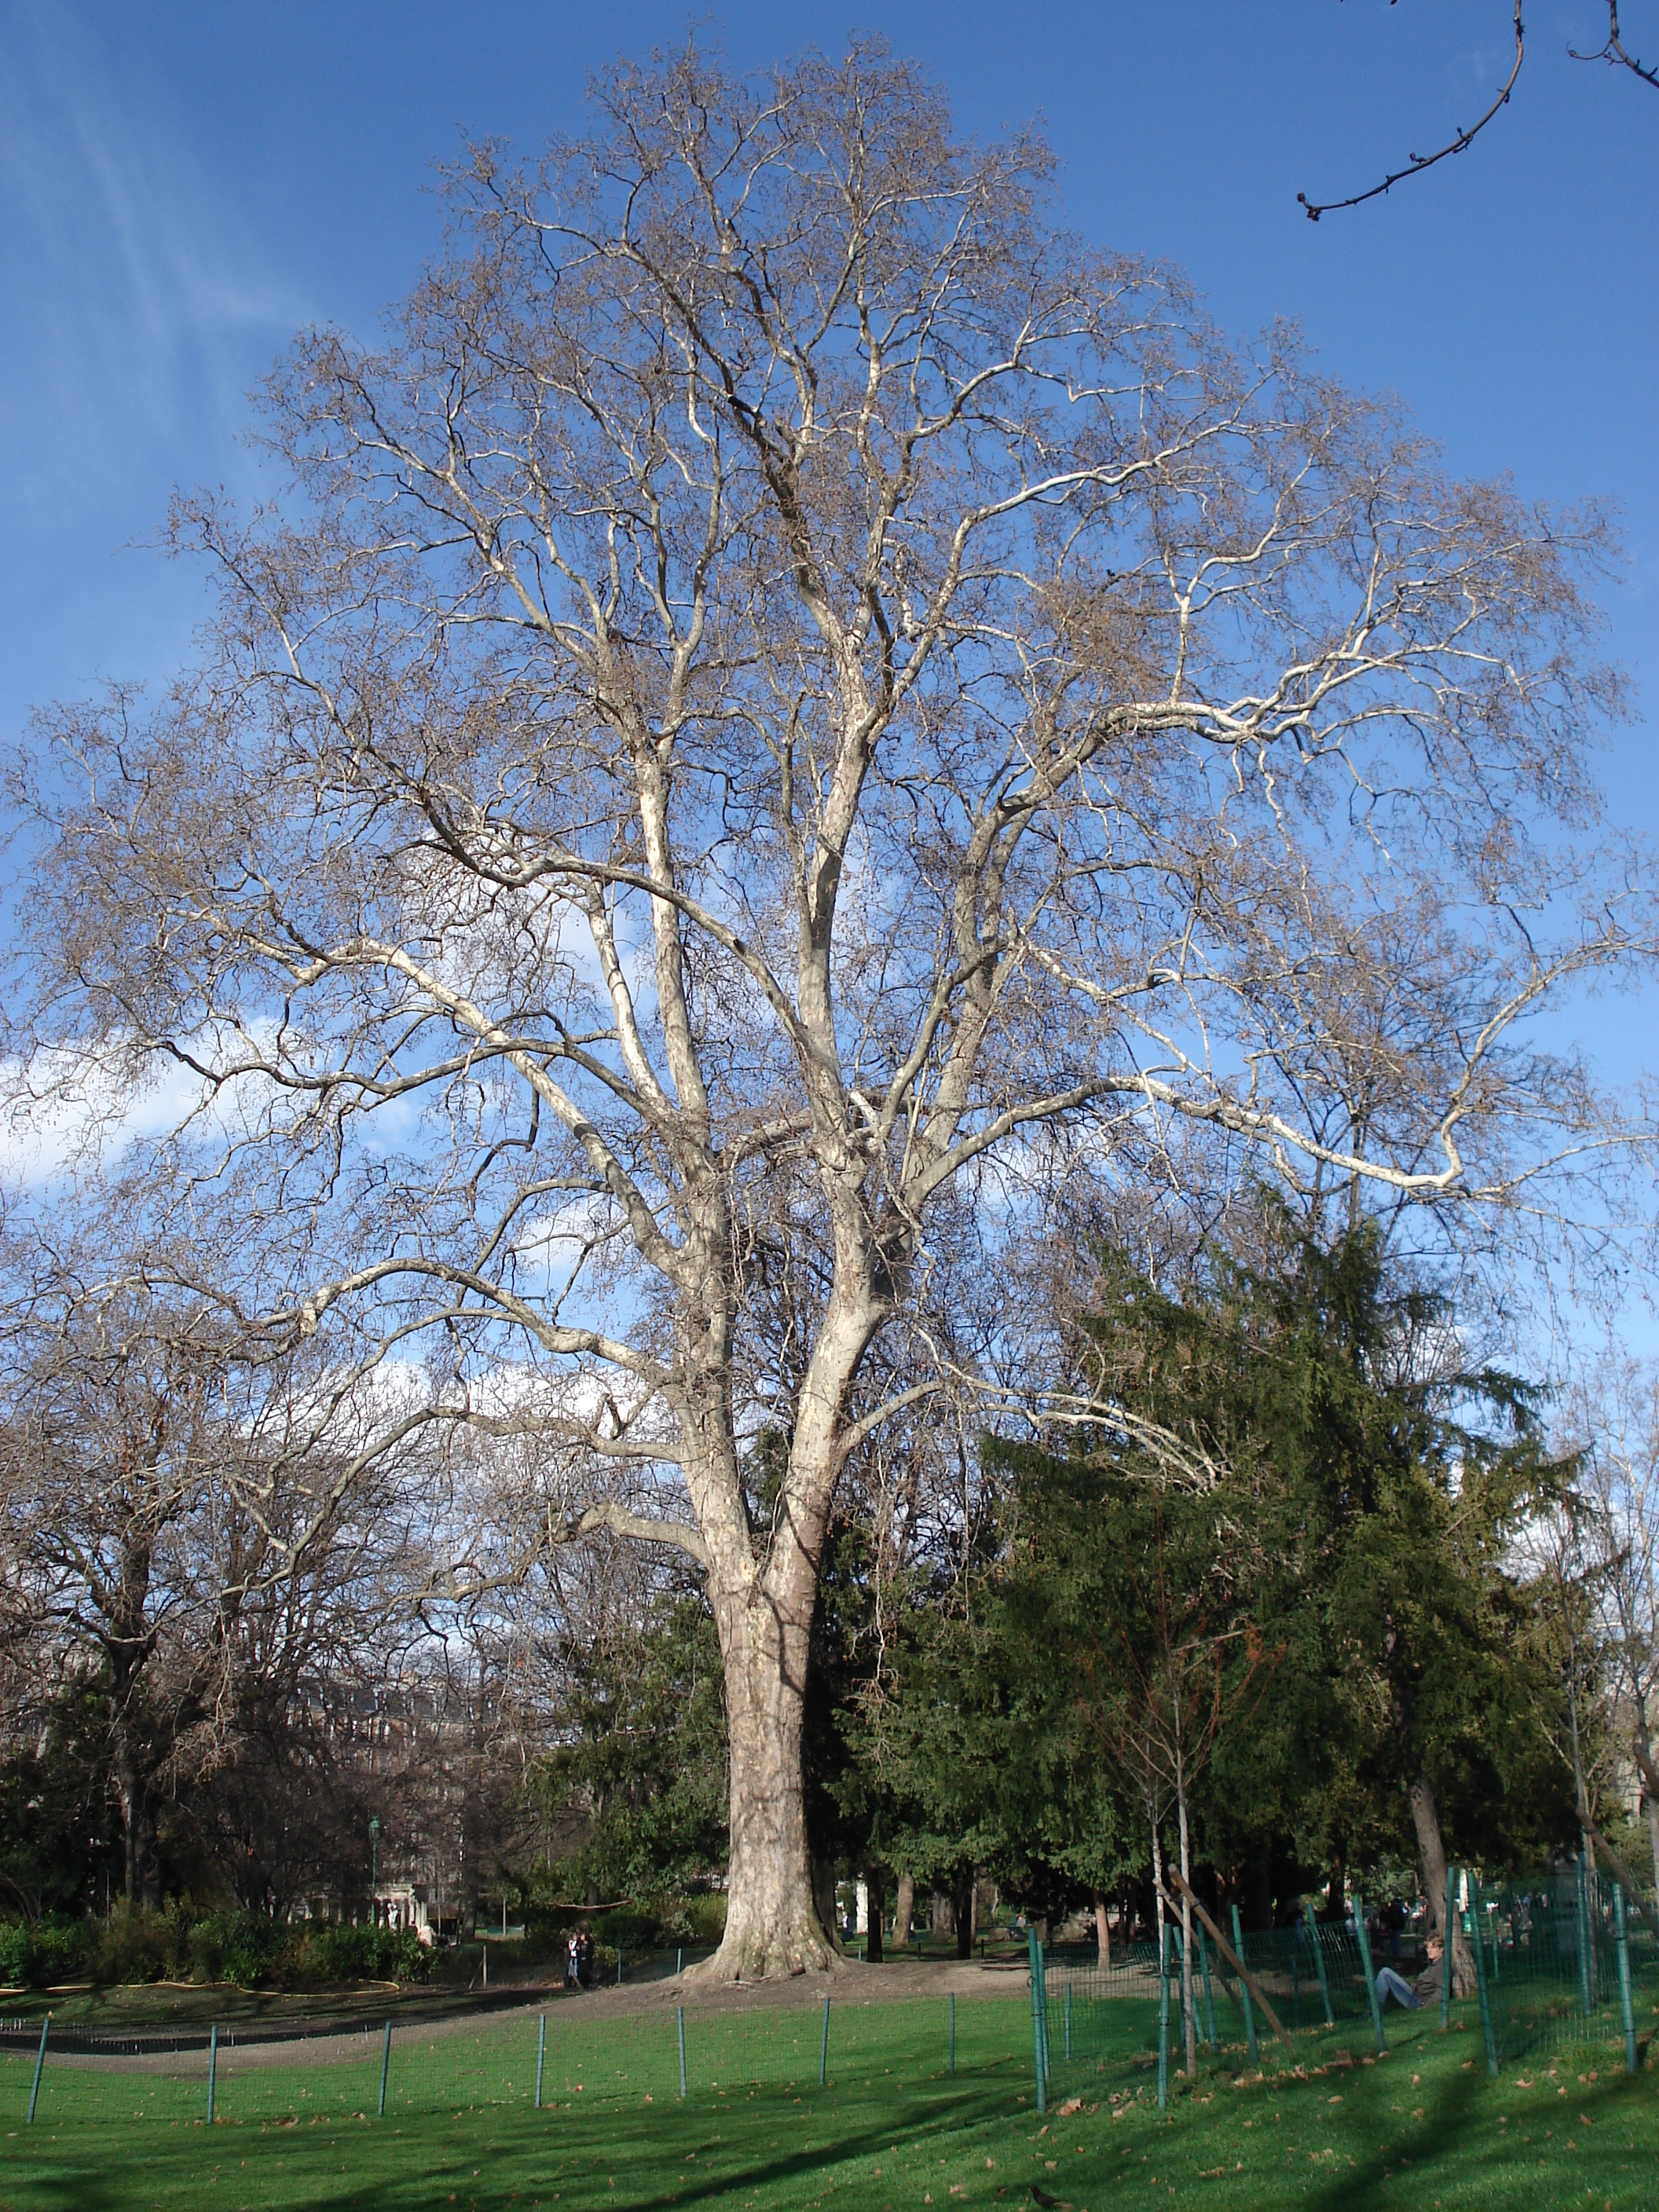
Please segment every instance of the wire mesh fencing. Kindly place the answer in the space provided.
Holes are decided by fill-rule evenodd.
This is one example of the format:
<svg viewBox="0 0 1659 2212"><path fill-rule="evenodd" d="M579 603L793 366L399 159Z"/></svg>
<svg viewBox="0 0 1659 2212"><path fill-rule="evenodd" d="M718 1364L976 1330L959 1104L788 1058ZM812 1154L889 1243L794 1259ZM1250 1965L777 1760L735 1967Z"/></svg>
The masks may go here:
<svg viewBox="0 0 1659 2212"><path fill-rule="evenodd" d="M17 2122L61 2129L98 2120L135 2127L225 2124L279 2127L506 2107L548 2113L608 2103L671 2109L768 2094L804 2102L826 2089L882 2075L934 2085L940 2098L967 2092L1117 2100L1148 2091L1153 2069L1161 2104L1184 2045L1188 2003L1194 2041L1209 2054L1255 2064L1267 2039L1352 2027L1385 2047L1387 1981L1372 1954L1362 1903L1345 1927L1304 1920L1269 1934L1194 1920L1189 1974L1183 1972L1182 1924L1166 1920L1160 1944L1121 1949L1107 1964L1053 1957L1030 1936L1029 1989L1006 1996L951 1995L887 2002L837 1992L813 2004L675 2003L672 1991L628 2013L577 1998L455 2021L368 2019L307 2036L272 2029L114 2034L21 2021L0 2022L0 2107ZM1489 1889L1453 1875L1451 1891L1475 1988L1443 1988L1440 2023L1480 2027L1491 2070L1560 2044L1624 2039L1627 2066L1637 2066L1639 2036L1659 2027L1659 1948L1647 1905L1579 1868L1559 1869L1534 1881ZM1419 2008L1402 1977L1393 1986Z"/></svg>
<svg viewBox="0 0 1659 2212"><path fill-rule="evenodd" d="M1472 1881L1464 1894L1459 1916L1475 1975L1489 2063L1494 2071L1507 2061L1580 2043L1624 2039L1627 2064L1633 2071L1638 2042L1659 2027L1659 1942L1656 1941L1652 1905L1580 1862L1526 1881L1484 1888Z"/></svg>
<svg viewBox="0 0 1659 2212"><path fill-rule="evenodd" d="M1443 1960L1412 1982L1392 1960L1375 1958L1362 1899L1342 1926L1317 1922L1310 1911L1291 1928L1245 1934L1233 1911L1231 1938L1197 1917L1187 1938L1178 1920L1166 1921L1159 1946L1141 1946L1105 1966L1084 1971L1046 1958L1034 1937L1030 1945L1033 2069L1041 2105L1060 2090L1081 2096L1131 2067L1156 2064L1158 2104L1166 2103L1172 2063L1180 2063L1189 2021L1194 2045L1212 2056L1238 2047L1254 2065L1270 2032L1288 2037L1352 2026L1380 2052L1387 2048L1389 2006L1437 2009L1441 2027L1480 2027L1489 2071L1563 2044L1622 2042L1627 2071L1636 2071L1642 2039L1659 2028L1659 1948L1653 1906L1579 1864L1484 1893L1478 1880L1450 1871L1445 1921L1461 1929L1464 1956L1449 1977ZM1190 1972L1183 1957L1183 1942L1191 1941Z"/></svg>
<svg viewBox="0 0 1659 2212"><path fill-rule="evenodd" d="M1230 1939L1194 1917L1191 1930L1191 1972L1184 1971L1182 1923L1166 1920L1162 1943L1121 1948L1109 1964L1080 1967L1032 1945L1033 2066L1042 2070L1043 2099L1060 2089L1081 2096L1135 2068L1158 2067L1159 2102L1167 2099L1170 2069L1184 2048L1188 2004L1194 2045L1211 2055L1235 2048L1253 2065L1265 2040L1281 2029L1289 2035L1353 2023L1381 2043L1380 2011L1362 1915L1343 1928L1316 1923L1309 1913L1291 1929L1245 1934L1234 1911Z"/></svg>
<svg viewBox="0 0 1659 2212"><path fill-rule="evenodd" d="M111 2035L0 2022L0 2107L16 2118L61 2129L94 2120L136 2125L297 2125L507 2106L550 2113L607 2102L665 2107L774 2093L801 2100L850 2079L896 2075L1030 2093L1030 2006L1019 1996L881 2002L832 1998L817 2005L722 2009L663 2005L639 2014L596 2017L581 2000L460 2025L365 2021L354 2030L308 2038L218 2033Z"/></svg>

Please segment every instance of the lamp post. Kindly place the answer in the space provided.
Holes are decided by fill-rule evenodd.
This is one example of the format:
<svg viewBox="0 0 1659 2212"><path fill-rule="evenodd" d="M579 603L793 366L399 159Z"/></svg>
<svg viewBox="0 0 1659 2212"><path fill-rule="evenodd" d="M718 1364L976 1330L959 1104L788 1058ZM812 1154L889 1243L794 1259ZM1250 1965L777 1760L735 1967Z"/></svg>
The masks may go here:
<svg viewBox="0 0 1659 2212"><path fill-rule="evenodd" d="M381 1826L377 1815L373 1815L368 1827L371 1842L371 1923L378 1926L378 1844Z"/></svg>

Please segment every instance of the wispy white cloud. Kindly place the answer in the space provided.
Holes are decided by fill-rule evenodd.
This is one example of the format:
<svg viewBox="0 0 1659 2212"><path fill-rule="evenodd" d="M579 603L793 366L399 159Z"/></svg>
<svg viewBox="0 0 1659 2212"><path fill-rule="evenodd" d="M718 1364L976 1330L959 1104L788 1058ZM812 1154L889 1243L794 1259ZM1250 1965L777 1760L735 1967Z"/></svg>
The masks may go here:
<svg viewBox="0 0 1659 2212"><path fill-rule="evenodd" d="M130 469L156 441L185 453L202 451L204 407L228 430L244 419L250 368L276 349L305 307L226 192L200 170L186 131L156 106L155 87L145 87L142 103L124 96L94 22L68 7L8 11L8 67L0 76L0 195L6 241L0 252L12 301L27 303L0 355L6 381L27 392L31 420L45 418L48 434L31 440L34 471L59 484L106 465Z"/></svg>

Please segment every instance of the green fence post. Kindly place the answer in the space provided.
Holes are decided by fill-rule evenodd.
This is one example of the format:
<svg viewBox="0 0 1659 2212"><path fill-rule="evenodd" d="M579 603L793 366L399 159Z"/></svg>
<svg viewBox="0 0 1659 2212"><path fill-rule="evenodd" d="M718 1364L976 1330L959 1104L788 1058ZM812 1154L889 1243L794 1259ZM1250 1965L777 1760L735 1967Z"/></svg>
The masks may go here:
<svg viewBox="0 0 1659 2212"><path fill-rule="evenodd" d="M1480 1933L1481 1899L1479 1881L1471 1876L1471 1905L1479 2007L1489 2074L1495 2078L1499 2069L1485 1952Z"/></svg>
<svg viewBox="0 0 1659 2212"><path fill-rule="evenodd" d="M1197 1927L1197 1938L1200 1948L1200 1960L1209 2046L1212 2052L1218 2049L1212 1982L1206 1936L1201 1923Z"/></svg>
<svg viewBox="0 0 1659 2212"><path fill-rule="evenodd" d="M1581 2000L1583 2014L1589 2017L1594 2007L1590 1960L1590 1934L1588 1885L1583 1858L1581 1853L1577 1864L1577 1908L1578 1960Z"/></svg>
<svg viewBox="0 0 1659 2212"><path fill-rule="evenodd" d="M1028 1929L1028 1942L1036 2109L1040 2114L1046 2112L1046 2057L1043 2010L1042 1948L1034 1926Z"/></svg>
<svg viewBox="0 0 1659 2212"><path fill-rule="evenodd" d="M1334 2027L1335 2023L1330 1995L1327 1971L1319 1939L1319 1933L1311 1906L1304 1902L1304 1923L1313 1952L1327 2027Z"/></svg>
<svg viewBox="0 0 1659 2212"><path fill-rule="evenodd" d="M1365 1979L1377 2051L1381 2054L1387 2047L1361 1896L1354 1893L1352 1905L1357 1939Z"/></svg>
<svg viewBox="0 0 1659 2212"><path fill-rule="evenodd" d="M36 2064L33 2073L26 2124L32 2126L34 2121L36 2107L46 2054L51 2015L49 2010L44 2018Z"/></svg>
<svg viewBox="0 0 1659 2212"><path fill-rule="evenodd" d="M827 2077L827 2059L830 2019L830 1999L827 1996L824 2000L822 2028L819 2075L819 2087L824 2087Z"/></svg>
<svg viewBox="0 0 1659 2212"><path fill-rule="evenodd" d="M216 2022L210 2026L207 2093L207 2124L210 2128L214 2123L216 2070L217 2029Z"/></svg>
<svg viewBox="0 0 1659 2212"><path fill-rule="evenodd" d="M541 2109L542 2102L544 2063L546 2025L546 2016L544 2013L539 2015L537 2063L534 2097L534 2107L538 2110Z"/></svg>
<svg viewBox="0 0 1659 2212"><path fill-rule="evenodd" d="M676 1974L678 1978L683 1972L683 1946L677 1949L677 1958Z"/></svg>
<svg viewBox="0 0 1659 2212"><path fill-rule="evenodd" d="M1618 1972L1625 2036L1627 2073L1638 2072L1638 2060L1632 1994L1626 1902L1622 1885L1614 1882L1615 1929Z"/></svg>
<svg viewBox="0 0 1659 2212"><path fill-rule="evenodd" d="M382 2063L376 2117L384 2118L388 2083L392 2024L389 2017L385 2023L383 2039Z"/></svg>
<svg viewBox="0 0 1659 2212"><path fill-rule="evenodd" d="M1456 1907L1456 1868L1449 1863L1447 1868L1443 1934L1442 1980L1440 2012L1442 2030L1449 2029L1455 1965L1455 1941Z"/></svg>
<svg viewBox="0 0 1659 2212"><path fill-rule="evenodd" d="M1252 2065L1259 2064L1259 2054L1252 2000L1248 1984L1241 1978L1240 1989L1246 2028L1249 2058ZM1244 1960L1244 1945L1238 1905L1235 1902L1231 1907L1234 1948L1240 1962Z"/></svg>
<svg viewBox="0 0 1659 2212"><path fill-rule="evenodd" d="M1159 2040L1158 2073L1158 2106L1162 2110L1167 2106L1170 2047L1169 2028L1170 2001L1169 1956L1170 1931L1167 1920L1161 1929L1160 1944Z"/></svg>
<svg viewBox="0 0 1659 2212"><path fill-rule="evenodd" d="M952 1992L948 1997L949 2018L949 2071L953 2075L956 2069L956 2021L955 1996Z"/></svg>
<svg viewBox="0 0 1659 2212"><path fill-rule="evenodd" d="M623 1954L622 1946L619 1940L617 1949L616 1985L621 1986L623 1979Z"/></svg>
<svg viewBox="0 0 1659 2212"><path fill-rule="evenodd" d="M679 2096L684 2100L687 2094L684 2013L683 2006L677 2008L677 2018L679 2088Z"/></svg>
<svg viewBox="0 0 1659 2212"><path fill-rule="evenodd" d="M1292 2031L1298 2033L1301 2029L1299 1983L1299 1972L1293 1928L1290 1957L1291 1975L1292 1984Z"/></svg>
<svg viewBox="0 0 1659 2212"><path fill-rule="evenodd" d="M1069 1978L1066 1983L1064 2032L1064 2056L1068 2065L1072 2058L1072 2014L1073 1985Z"/></svg>

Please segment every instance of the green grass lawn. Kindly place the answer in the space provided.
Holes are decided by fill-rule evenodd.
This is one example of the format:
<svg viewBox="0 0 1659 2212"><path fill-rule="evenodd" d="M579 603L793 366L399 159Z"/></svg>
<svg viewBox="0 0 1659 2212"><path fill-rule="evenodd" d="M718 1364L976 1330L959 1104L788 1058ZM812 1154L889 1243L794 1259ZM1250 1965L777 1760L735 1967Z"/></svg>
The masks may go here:
<svg viewBox="0 0 1659 2212"><path fill-rule="evenodd" d="M1238 2212L1270 2206L1527 2208L1577 2205L1659 2212L1659 2081L1650 2067L1626 2076L1621 2045L1592 2045L1514 2064L1492 2081L1471 2022L1442 2036L1434 2017L1389 2015L1390 2055L1369 2062L1369 2039L1351 2027L1297 2037L1295 2070L1277 2049L1259 2072L1243 2072L1243 2051L1224 2051L1159 2114L1145 2055L1146 2008L1125 2004L1121 2045L1057 2069L1054 2108L1040 2118L1030 2093L1028 2008L1017 1998L957 2005L957 2074L946 2071L945 2007L936 2001L836 2008L828 2087L817 2086L821 2016L813 2011L687 2017L689 2100L679 2101L673 2012L626 2021L558 2021L549 2029L542 2111L533 2110L534 2022L502 2021L395 2045L386 2119L374 2118L380 2052L367 2045L331 2066L250 2068L223 2054L216 2126L206 2128L201 2065L159 2075L48 2067L35 2128L23 2127L29 2066L13 2056L0 2069L0 2212L300 2211L303 2207L617 2209L717 2204L788 2212L1006 2212L1032 2203L1031 2184L1075 2212L1170 2203Z"/></svg>

